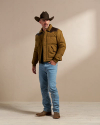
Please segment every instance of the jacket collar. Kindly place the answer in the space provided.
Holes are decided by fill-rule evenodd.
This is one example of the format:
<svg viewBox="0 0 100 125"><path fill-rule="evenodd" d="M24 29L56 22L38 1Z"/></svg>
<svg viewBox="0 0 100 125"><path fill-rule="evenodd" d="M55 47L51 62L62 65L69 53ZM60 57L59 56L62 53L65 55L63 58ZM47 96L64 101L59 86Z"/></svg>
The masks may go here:
<svg viewBox="0 0 100 125"><path fill-rule="evenodd" d="M46 30L46 31L50 31L52 27L52 25L50 23L49 26ZM40 31L38 32L41 33L39 32L44 32L42 27Z"/></svg>

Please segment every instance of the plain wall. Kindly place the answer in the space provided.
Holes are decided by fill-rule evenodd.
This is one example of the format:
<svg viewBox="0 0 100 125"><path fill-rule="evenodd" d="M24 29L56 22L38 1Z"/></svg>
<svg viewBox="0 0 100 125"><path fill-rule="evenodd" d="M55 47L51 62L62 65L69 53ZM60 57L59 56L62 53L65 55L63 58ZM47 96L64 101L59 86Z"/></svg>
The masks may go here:
<svg viewBox="0 0 100 125"><path fill-rule="evenodd" d="M80 102L85 101L89 102L90 101L94 102L96 101L100 102L100 0L0 0L0 102L13 101L22 101L26 102L37 101L42 101L42 97L40 89L39 76L39 63L37 64L36 69L37 74L33 74L31 61L32 61L33 54L35 42L35 34L38 33L42 26L37 22L35 21L34 17L37 16L39 17L42 11L47 11L50 17L54 16L54 19L50 22L53 26L58 28L62 30L64 37L66 41L66 50L64 54L61 62L58 62L57 83L57 87L59 95L60 101L78 101Z"/></svg>

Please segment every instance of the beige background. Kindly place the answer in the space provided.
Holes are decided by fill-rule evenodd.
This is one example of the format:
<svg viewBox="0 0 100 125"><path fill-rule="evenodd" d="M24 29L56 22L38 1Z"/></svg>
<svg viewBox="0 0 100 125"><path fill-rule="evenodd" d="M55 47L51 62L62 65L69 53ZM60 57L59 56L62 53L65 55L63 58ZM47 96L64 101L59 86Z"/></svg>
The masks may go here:
<svg viewBox="0 0 100 125"><path fill-rule="evenodd" d="M33 54L35 40L35 34L40 31L41 25L34 20L34 16L40 16L41 11L47 11L50 17L54 15L54 20L50 22L53 26L61 29L65 38L67 47L61 62L58 62L57 83L58 92L59 92L60 101L90 101L94 102L96 101L100 101L100 0L0 0L0 101L26 101L24 102L31 101L41 101L42 99L40 88L39 77L39 64L37 64L37 73L36 75L32 73L32 67L31 62Z"/></svg>

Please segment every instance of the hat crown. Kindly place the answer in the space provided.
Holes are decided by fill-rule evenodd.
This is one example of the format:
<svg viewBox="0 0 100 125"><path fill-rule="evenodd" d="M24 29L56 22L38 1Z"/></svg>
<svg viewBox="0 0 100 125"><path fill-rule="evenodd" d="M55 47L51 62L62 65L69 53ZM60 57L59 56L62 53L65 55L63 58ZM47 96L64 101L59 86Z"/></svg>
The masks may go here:
<svg viewBox="0 0 100 125"><path fill-rule="evenodd" d="M44 18L49 19L49 14L45 11L43 11L40 16L40 18Z"/></svg>

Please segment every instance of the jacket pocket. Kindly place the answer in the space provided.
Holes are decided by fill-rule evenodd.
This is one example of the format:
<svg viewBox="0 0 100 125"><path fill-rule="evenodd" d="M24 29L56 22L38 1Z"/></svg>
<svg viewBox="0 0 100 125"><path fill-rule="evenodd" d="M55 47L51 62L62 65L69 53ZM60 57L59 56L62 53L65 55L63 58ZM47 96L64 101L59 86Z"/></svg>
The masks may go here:
<svg viewBox="0 0 100 125"><path fill-rule="evenodd" d="M48 57L51 58L49 57L54 57L56 53L57 49L58 48L54 45L49 45L48 48Z"/></svg>
<svg viewBox="0 0 100 125"><path fill-rule="evenodd" d="M51 45L51 47L55 53L57 50L57 46L53 45Z"/></svg>

